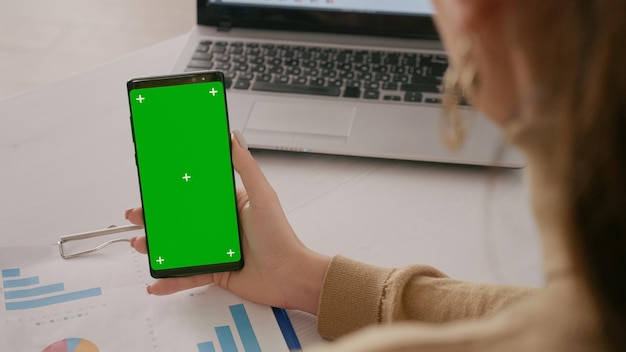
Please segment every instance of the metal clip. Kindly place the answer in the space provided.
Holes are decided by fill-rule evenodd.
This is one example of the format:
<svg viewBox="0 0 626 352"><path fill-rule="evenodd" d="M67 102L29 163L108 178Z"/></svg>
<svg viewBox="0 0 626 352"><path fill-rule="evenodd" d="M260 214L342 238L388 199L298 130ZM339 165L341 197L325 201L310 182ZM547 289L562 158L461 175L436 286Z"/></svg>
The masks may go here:
<svg viewBox="0 0 626 352"><path fill-rule="evenodd" d="M65 259L73 258L78 256L98 251L114 243L121 242L130 242L130 239L126 238L122 238L110 240L90 249L73 253L65 253L63 245L68 242L81 240L117 233L125 232L143 229L143 226L137 225L131 225L119 226L111 225L109 228L105 229L68 235L61 236L58 242L59 252L62 258Z"/></svg>

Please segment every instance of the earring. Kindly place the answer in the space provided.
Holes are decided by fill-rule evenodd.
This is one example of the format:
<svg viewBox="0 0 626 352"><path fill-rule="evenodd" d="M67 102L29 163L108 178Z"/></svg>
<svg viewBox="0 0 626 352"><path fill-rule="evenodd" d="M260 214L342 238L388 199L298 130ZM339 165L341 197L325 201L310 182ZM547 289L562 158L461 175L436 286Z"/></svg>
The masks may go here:
<svg viewBox="0 0 626 352"><path fill-rule="evenodd" d="M464 143L466 131L466 124L461 115L463 111L460 106L467 105L468 102L474 95L478 86L477 68L470 56L472 46L472 42L468 39L458 41L459 59L456 64L450 63L443 78L442 116L440 122L440 132L443 143L451 150L459 150Z"/></svg>

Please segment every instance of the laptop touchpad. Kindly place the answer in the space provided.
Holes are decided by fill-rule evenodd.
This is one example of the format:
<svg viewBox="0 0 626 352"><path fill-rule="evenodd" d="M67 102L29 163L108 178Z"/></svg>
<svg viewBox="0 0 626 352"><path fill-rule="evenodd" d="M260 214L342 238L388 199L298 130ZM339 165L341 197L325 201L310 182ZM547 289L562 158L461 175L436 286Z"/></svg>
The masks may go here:
<svg viewBox="0 0 626 352"><path fill-rule="evenodd" d="M254 103L245 130L246 134L268 137L277 137L281 139L304 140L321 140L331 142L346 142L349 135L356 111L356 107L321 102L317 104L309 102L296 103L286 102L261 102Z"/></svg>

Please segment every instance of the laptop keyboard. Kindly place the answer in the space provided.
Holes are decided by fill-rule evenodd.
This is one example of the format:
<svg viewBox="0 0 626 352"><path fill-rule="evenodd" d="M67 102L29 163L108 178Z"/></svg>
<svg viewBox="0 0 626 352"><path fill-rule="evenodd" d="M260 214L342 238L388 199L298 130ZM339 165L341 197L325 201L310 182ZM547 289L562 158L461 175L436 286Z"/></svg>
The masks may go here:
<svg viewBox="0 0 626 352"><path fill-rule="evenodd" d="M381 100L393 102L402 102L432 104L441 104L441 85L442 77L447 67L447 57L442 54L395 52L343 49L331 47L305 46L250 42L202 41L188 64L187 71L208 70L224 71L227 89L326 96L348 99Z"/></svg>

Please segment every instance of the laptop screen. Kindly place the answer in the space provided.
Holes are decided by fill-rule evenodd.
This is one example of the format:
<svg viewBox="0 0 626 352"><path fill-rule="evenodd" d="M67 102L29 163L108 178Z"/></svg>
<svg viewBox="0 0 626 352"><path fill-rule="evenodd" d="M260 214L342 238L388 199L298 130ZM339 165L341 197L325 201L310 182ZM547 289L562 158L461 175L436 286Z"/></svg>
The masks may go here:
<svg viewBox="0 0 626 352"><path fill-rule="evenodd" d="M429 0L197 0L198 8L198 25L218 26L226 30L233 28L252 28L280 30L321 32L423 39L438 39L432 19L434 11Z"/></svg>
<svg viewBox="0 0 626 352"><path fill-rule="evenodd" d="M367 13L379 13L404 15L408 14L419 15L430 15L434 13L430 0L414 0L410 1L404 0L303 0L293 0L289 1L279 0L210 0L211 3L220 4L241 5L290 8L293 9L308 9L328 11Z"/></svg>

